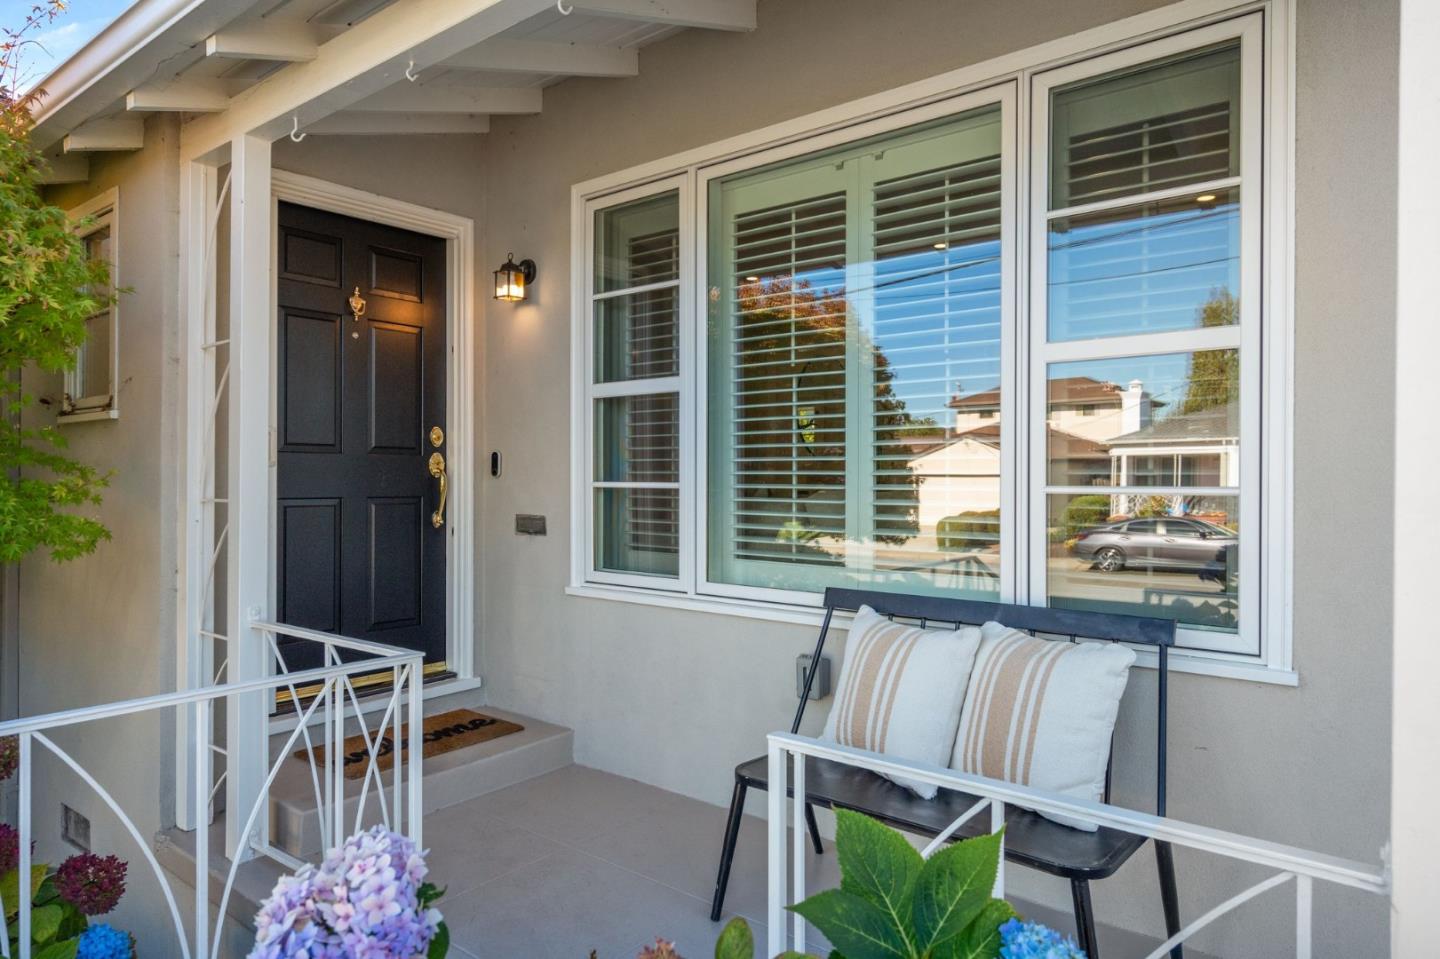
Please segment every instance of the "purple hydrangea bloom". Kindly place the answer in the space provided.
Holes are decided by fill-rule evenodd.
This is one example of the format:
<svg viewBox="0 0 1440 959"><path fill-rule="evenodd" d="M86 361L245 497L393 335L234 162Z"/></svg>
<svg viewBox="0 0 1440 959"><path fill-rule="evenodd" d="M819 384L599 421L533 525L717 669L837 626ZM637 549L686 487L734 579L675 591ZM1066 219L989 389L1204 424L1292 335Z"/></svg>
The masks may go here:
<svg viewBox="0 0 1440 959"><path fill-rule="evenodd" d="M1061 936L1058 932L1038 923L1024 922L1018 919L1012 919L1000 926L1002 942L999 959L1086 959L1085 955L1072 940Z"/></svg>
<svg viewBox="0 0 1440 959"><path fill-rule="evenodd" d="M0 877L17 868L19 860L19 832L7 824L0 823Z"/></svg>
<svg viewBox="0 0 1440 959"><path fill-rule="evenodd" d="M102 857L87 852L70 857L63 862L55 874L54 883L59 896L86 916L104 915L114 909L125 891L125 880L128 867L124 861L113 855Z"/></svg>
<svg viewBox="0 0 1440 959"><path fill-rule="evenodd" d="M423 856L409 839L378 826L349 838L344 845L329 852L318 868L309 865L295 875L282 878L257 917L257 940L249 959L414 959L425 956L441 919L439 911L423 907L419 892L427 871Z"/></svg>

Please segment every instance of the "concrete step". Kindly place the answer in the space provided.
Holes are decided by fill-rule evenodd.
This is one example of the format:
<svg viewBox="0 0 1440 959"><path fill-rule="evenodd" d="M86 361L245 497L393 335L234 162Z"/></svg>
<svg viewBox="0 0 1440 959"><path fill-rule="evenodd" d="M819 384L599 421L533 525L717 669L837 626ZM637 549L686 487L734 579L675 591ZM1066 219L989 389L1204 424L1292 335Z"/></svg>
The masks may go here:
<svg viewBox="0 0 1440 959"><path fill-rule="evenodd" d="M522 731L424 760L423 807L427 813L532 779L573 764L573 733L570 729L483 705L479 690L427 697L424 710L428 716L459 708L469 708L525 726ZM278 775L271 791L272 831L276 846L305 861L318 861L321 852L314 789L307 762L290 757ZM239 864L226 906L226 937L245 942L260 904L270 893L279 877L290 870L270 858L258 857ZM189 886L195 883L195 833L172 829L157 837L156 856L163 867ZM209 827L211 903L218 904L233 864L224 857L224 813ZM347 821L354 822L361 780L347 781ZM288 732L272 736L271 755L277 755L289 738ZM366 822L378 821L374 796L367 800ZM357 727L347 729L347 736L359 731Z"/></svg>
<svg viewBox="0 0 1440 959"><path fill-rule="evenodd" d="M459 708L468 708L524 726L522 731L424 759L423 808L427 812L454 805L573 764L573 733L570 729L483 705L480 690L425 698L425 714L432 715ZM311 859L321 852L317 799L309 762L292 757L287 759L271 789L271 834L277 847L301 859ZM346 822L354 822L363 780L347 780ZM372 779L364 822L378 821L378 804ZM286 732L272 737L271 756L277 755L290 736ZM390 772L384 772L387 803L391 797ZM357 728L347 728L347 736L359 733ZM371 733L379 720L379 716L371 719ZM288 751L293 754L298 748L292 745Z"/></svg>

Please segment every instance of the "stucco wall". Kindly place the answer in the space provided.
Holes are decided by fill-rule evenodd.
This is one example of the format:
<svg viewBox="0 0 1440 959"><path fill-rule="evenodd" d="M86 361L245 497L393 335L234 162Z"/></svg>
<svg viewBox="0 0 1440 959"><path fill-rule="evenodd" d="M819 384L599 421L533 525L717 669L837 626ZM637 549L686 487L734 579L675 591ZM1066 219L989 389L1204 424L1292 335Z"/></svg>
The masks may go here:
<svg viewBox="0 0 1440 959"><path fill-rule="evenodd" d="M487 264L513 250L541 264L533 300L518 309L492 303L485 322L483 443L507 457L503 477L483 480L478 588L484 633L480 659L491 703L573 726L579 761L719 803L727 800L733 763L758 753L765 732L786 725L793 706L793 659L813 641L809 628L563 596L568 567L569 188L571 184L1159 6L1146 0L981 2L918 0L886 4L882 23L866 0L761 0L755 34L687 33L645 49L635 80L571 80L546 90L542 116L495 119L488 141ZM1383 464L1391 460L1396 3L1301 0L1298 16L1298 104L1294 623L1299 689L1186 675L1175 677L1171 717L1171 812L1178 817L1374 862L1387 836L1391 491ZM1388 931L1384 903L1329 890L1318 893L1319 956L1377 955ZM1147 853L1094 892L1104 922L1158 932L1160 911L1152 858ZM1292 921L1258 907L1200 940L1207 952L1277 956L1293 941ZM1182 854L1182 891L1189 915L1237 891L1251 873ZM1064 884L1014 872L1013 889L1027 897L1068 905ZM1128 704L1124 749L1145 752L1147 694ZM1152 771L1143 760L1121 770L1121 794L1140 802ZM515 512L546 513L553 533L543 539L512 534Z"/></svg>
<svg viewBox="0 0 1440 959"><path fill-rule="evenodd" d="M119 419L60 426L74 458L115 471L98 515L114 536L92 555L62 565L36 554L22 563L18 572L19 715L31 715L143 696L175 688L176 533L174 514L177 414L178 127L173 117L148 121L143 151L92 157L90 183L51 189L49 201L68 209L118 184L120 283L132 288L120 301ZM110 790L146 837L173 821L172 723L167 715L152 713L59 731L54 738ZM92 792L51 761L38 766L33 811L40 859L55 862L73 850L58 843L61 799L91 818L93 849L102 853L114 852L131 861L130 892L115 921L151 942L167 934L157 887L127 834ZM28 421L52 423L63 388L59 378L31 373L25 375L25 388L53 404L31 408Z"/></svg>

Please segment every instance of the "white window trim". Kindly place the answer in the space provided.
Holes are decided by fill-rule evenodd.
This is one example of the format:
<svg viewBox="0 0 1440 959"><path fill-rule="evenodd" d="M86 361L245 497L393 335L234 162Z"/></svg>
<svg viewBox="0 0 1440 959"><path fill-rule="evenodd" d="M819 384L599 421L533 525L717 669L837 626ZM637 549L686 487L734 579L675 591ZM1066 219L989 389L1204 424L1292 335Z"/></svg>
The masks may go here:
<svg viewBox="0 0 1440 959"><path fill-rule="evenodd" d="M118 290L121 285L121 248L119 198L119 187L113 187L66 212L67 219L77 225L76 235L83 239L106 227L110 229L112 258L110 276L110 288ZM106 403L82 406L72 411L63 411L57 414L57 425L118 419L120 308L118 300L109 307L111 332L109 356L110 372L110 394ZM64 373L64 387L68 396L76 383L74 371ZM82 400L91 400L96 398L83 396ZM91 222L78 226L84 221L92 218Z"/></svg>
<svg viewBox="0 0 1440 959"><path fill-rule="evenodd" d="M703 520L704 434L696 397L703 394L703 364L697 363L696 316L681 311L681 578L635 585L598 582L591 577L590 540L589 327L590 223L594 209L672 188L673 181L686 184L691 201L681 209L682 231L690 229L692 251L682 257L682 277L694 292L704 257L705 179L755 165L756 154L789 146L796 156L864 136L871 122L891 129L917 121L919 108L936 107L938 116L954 112L957 98L1014 82L1021 93L1011 114L1019 132L1032 124L1030 92L1038 74L1255 13L1263 14L1263 219L1262 256L1268 265L1261 278L1265 320L1261 333L1263 436L1258 464L1262 477L1262 570L1254 591L1262 598L1260 656L1179 649L1169 659L1174 671L1296 686L1291 629L1292 596L1293 326L1294 26L1290 0L1182 0L1168 6L581 183L572 186L572 502L570 595L783 622L819 624L819 595L748 589L739 597L701 593L697 561L705 555ZM1002 514L1013 528L1011 543L1025 542L1030 517L1017 507L1030 496L1020 464L1010 464L1017 482L1002 486ZM1001 574L1006 598L1029 602L1028 575L1015 568ZM1030 344L1022 337L1009 354L1017 365L1008 378L1013 395L1030 361ZM1029 217L1021 213L1014 250L1022 270L1028 255ZM1011 395L1008 422L1027 423L1032 397ZM1023 318L1030 286L1023 272L1015 285L1023 302L1005 307ZM1017 133L1016 162L1030 166L1030 139ZM1021 211L1027 210L1027 181L1018 183ZM1014 547L1002 554L1014 567Z"/></svg>

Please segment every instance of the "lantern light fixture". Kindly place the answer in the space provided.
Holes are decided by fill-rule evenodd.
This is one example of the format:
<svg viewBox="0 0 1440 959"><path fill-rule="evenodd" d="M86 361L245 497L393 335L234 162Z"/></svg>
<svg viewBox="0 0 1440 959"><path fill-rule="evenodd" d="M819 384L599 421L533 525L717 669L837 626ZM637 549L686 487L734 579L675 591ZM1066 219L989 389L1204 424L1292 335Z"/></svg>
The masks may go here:
<svg viewBox="0 0 1440 959"><path fill-rule="evenodd" d="M505 263L494 272L495 284L494 299L510 302L520 302L526 299L528 287L534 282L536 274L536 265L533 260L525 259L516 264L510 252Z"/></svg>

